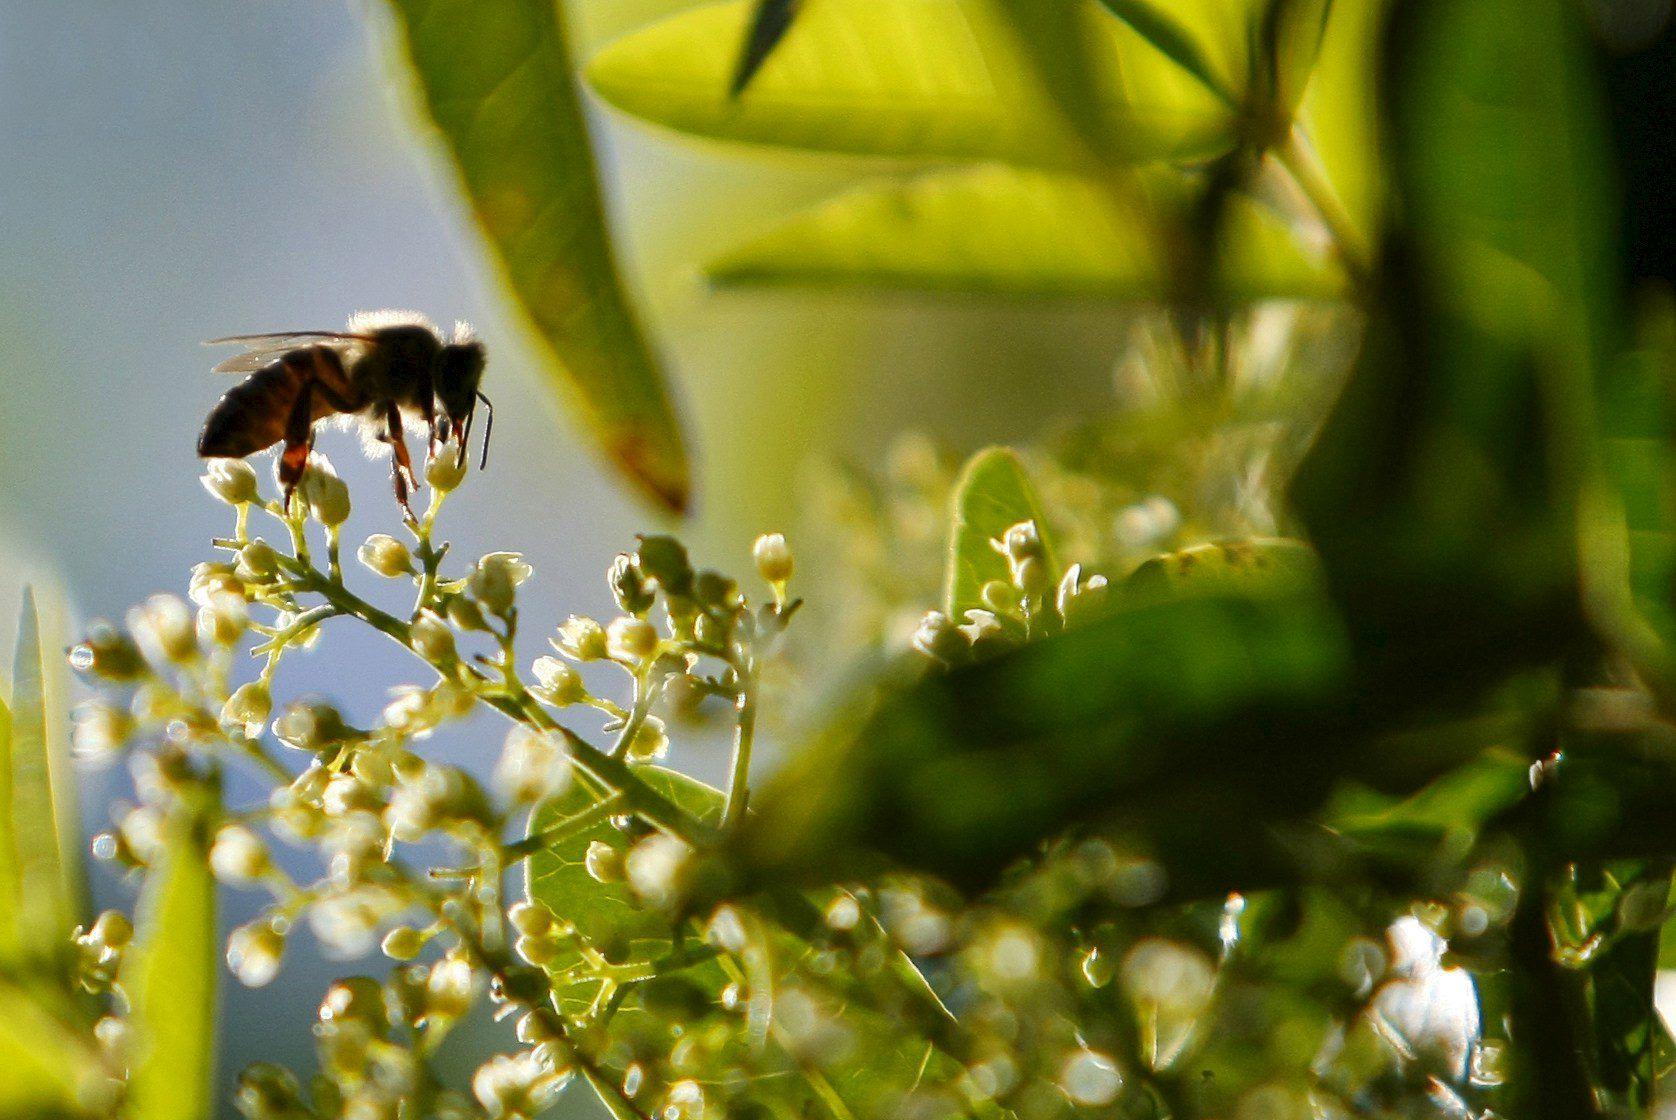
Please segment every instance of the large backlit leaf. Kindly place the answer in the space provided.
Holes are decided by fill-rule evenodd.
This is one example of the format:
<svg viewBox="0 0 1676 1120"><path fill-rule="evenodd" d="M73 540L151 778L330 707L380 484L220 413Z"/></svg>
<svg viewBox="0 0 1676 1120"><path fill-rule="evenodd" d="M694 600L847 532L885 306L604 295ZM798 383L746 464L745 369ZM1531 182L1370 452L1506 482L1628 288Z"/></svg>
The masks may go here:
<svg viewBox="0 0 1676 1120"><path fill-rule="evenodd" d="M19 619L9 718L0 712L0 766L7 772L0 780L0 811L8 818L0 833L0 864L9 865L0 875L0 887L11 891L8 907L16 925L0 934L0 939L15 937L18 950L39 962L56 962L62 957L67 934L73 922L63 853L60 848L47 717L45 679L37 612L32 592L26 588Z"/></svg>
<svg viewBox="0 0 1676 1120"><path fill-rule="evenodd" d="M1054 167L1086 164L1087 148L1056 110L1028 67L992 0L806 0L798 19L744 98L729 97L730 69L753 11L746 0L689 9L623 38L596 55L586 70L591 85L612 105L645 120L697 136L822 151L933 159L992 159ZM1227 146L1230 115L1225 103L1124 23L1101 15L1093 44L1100 103L1100 127L1114 155L1128 161L1204 156Z"/></svg>
<svg viewBox="0 0 1676 1120"><path fill-rule="evenodd" d="M551 369L612 461L664 505L680 510L688 499L689 470L679 426L659 365L622 282L609 236L595 162L572 70L559 8L552 0L391 0L426 107L457 166L467 197L519 305L550 349Z"/></svg>
<svg viewBox="0 0 1676 1120"><path fill-rule="evenodd" d="M632 839L606 819L532 854L527 865L526 895L572 924L582 939L617 963L648 963L668 954L675 942L669 917L638 902L625 882L601 883L588 873L585 860L589 845L599 841L625 853ZM699 820L714 824L720 821L723 799L721 792L677 772L653 766L641 766L633 771L650 787ZM566 794L546 803L532 816L529 832L536 835L590 808L592 795L575 785ZM563 1012L576 1013L585 1010L598 984L580 982L560 988ZM556 973L565 973L581 960L580 952L571 951L562 954L547 966Z"/></svg>
<svg viewBox="0 0 1676 1120"><path fill-rule="evenodd" d="M1060 574L1050 531L1034 488L1018 455L1006 447L992 447L976 453L966 464L955 487L946 572L945 608L950 618L962 622L968 610L984 608L980 591L988 581L1011 582L1008 560L994 547L1010 527L1026 521L1034 522L1044 548L1050 579L1056 584Z"/></svg>
<svg viewBox="0 0 1676 1120"><path fill-rule="evenodd" d="M12 721L10 710L4 699L0 696L0 963L10 963L18 956L22 949L21 912L21 872L17 855L12 808L13 804Z"/></svg>
<svg viewBox="0 0 1676 1120"><path fill-rule="evenodd" d="M120 981L130 1000L134 1048L129 1085L128 1120L202 1120L213 1113L212 1094L215 1065L215 1013L218 967L214 881L208 862L208 843L201 822L178 817L168 825L164 851L147 874L139 908L135 942L123 959Z"/></svg>
<svg viewBox="0 0 1676 1120"><path fill-rule="evenodd" d="M710 280L723 286L805 285L1113 301L1156 301L1168 297L1174 276L1160 232L1160 209L1145 205L1119 211L1111 195L1090 179L998 166L934 173L913 180L868 183L775 225L708 265ZM1219 302L1238 303L1271 298L1326 299L1342 294L1345 282L1337 263L1303 247L1272 210L1241 195L1230 206L1210 295ZM1171 181L1160 175L1152 180L1161 188Z"/></svg>

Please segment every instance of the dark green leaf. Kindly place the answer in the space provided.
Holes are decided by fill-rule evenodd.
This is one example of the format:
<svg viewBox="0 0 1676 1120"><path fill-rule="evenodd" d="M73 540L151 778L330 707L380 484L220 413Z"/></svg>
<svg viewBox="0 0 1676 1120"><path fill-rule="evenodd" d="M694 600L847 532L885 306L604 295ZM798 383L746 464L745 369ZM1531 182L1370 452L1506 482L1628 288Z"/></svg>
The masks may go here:
<svg viewBox="0 0 1676 1120"><path fill-rule="evenodd" d="M138 913L136 938L123 959L120 982L130 1001L134 1043L126 1115L132 1120L203 1120L213 1114L212 1094L215 1065L215 1016L218 967L215 884L208 862L208 841L202 823L181 815L168 822L163 853L148 871Z"/></svg>
<svg viewBox="0 0 1676 1120"><path fill-rule="evenodd" d="M1351 382L1295 481L1292 497L1314 540L1364 656L1386 684L1442 699L1555 652L1580 629L1576 527L1581 496L1597 468L1592 393L1613 315L1607 284L1612 225L1595 104L1578 55L1570 5L1561 0L1440 0L1403 5L1391 49L1391 135L1405 223L1388 241L1379 281L1381 303Z"/></svg>
<svg viewBox="0 0 1676 1120"><path fill-rule="evenodd" d="M994 545L1011 526L1028 521L1034 522L1044 548L1050 576L1057 584L1060 573L1049 526L1021 459L1009 448L994 447L978 452L967 462L955 487L946 576L945 608L949 617L960 622L968 610L984 608L980 591L990 581L1010 582L1010 565Z"/></svg>
<svg viewBox="0 0 1676 1120"><path fill-rule="evenodd" d="M730 93L735 97L740 96L789 30L796 16L800 0L756 0L751 22L741 50L733 79L730 85Z"/></svg>
<svg viewBox="0 0 1676 1120"><path fill-rule="evenodd" d="M516 298L550 351L552 375L576 405L612 462L669 509L682 510L689 497L689 468L678 421L658 361L623 285L609 235L598 176L557 4L545 0L391 0L426 106L458 168L468 199Z"/></svg>
<svg viewBox="0 0 1676 1120"><path fill-rule="evenodd" d="M1069 826L1097 822L1135 832L1170 870L1172 889L1225 889L1259 864L1272 865L1268 823L1312 810L1348 760L1346 677L1337 631L1311 595L1253 599L1195 596L1121 607L1108 619L1033 644L1018 652L877 696L853 698L843 719L772 782L734 852L760 880L855 878L869 850L972 888L987 886L1008 863Z"/></svg>

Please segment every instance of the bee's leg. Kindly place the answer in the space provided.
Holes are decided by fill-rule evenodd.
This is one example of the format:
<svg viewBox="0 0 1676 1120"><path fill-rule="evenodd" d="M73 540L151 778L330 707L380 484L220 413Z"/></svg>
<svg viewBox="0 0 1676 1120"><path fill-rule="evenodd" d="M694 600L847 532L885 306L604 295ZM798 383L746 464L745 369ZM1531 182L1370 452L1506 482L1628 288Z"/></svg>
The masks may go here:
<svg viewBox="0 0 1676 1120"><path fill-rule="evenodd" d="M417 520L409 502L409 489L417 486L398 408L393 403L386 406L386 439L392 447L392 469L394 489L397 500L410 520Z"/></svg>
<svg viewBox="0 0 1676 1120"><path fill-rule="evenodd" d="M278 466L278 475L283 491L285 511L289 514L293 495L304 475L313 441L311 386L306 381L301 387L287 419L285 441Z"/></svg>

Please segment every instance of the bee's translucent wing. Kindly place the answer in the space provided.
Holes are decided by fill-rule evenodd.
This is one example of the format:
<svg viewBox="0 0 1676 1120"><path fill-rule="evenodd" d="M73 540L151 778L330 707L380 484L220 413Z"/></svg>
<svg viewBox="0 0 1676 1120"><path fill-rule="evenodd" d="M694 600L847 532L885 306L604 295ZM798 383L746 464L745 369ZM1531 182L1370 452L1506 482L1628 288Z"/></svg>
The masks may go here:
<svg viewBox="0 0 1676 1120"><path fill-rule="evenodd" d="M239 345L245 347L245 351L216 365L213 372L221 373L251 373L263 368L285 353L302 346L322 343L342 348L369 340L367 335L330 331L291 331L229 336L206 341L205 345Z"/></svg>

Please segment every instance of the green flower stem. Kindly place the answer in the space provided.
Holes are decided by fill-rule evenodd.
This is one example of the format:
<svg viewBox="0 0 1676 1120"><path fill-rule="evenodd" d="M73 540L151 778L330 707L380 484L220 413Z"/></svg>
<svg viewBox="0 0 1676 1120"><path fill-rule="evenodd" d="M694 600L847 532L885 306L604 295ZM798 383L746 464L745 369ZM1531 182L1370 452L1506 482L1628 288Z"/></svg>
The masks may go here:
<svg viewBox="0 0 1676 1120"><path fill-rule="evenodd" d="M610 752L611 757L619 759L626 758L630 747L649 714L651 702L651 690L648 679L648 668L650 664L649 658L647 664L634 672L634 695L632 704Z"/></svg>
<svg viewBox="0 0 1676 1120"><path fill-rule="evenodd" d="M757 709L758 677L754 661L747 656L738 667L737 720L734 746L730 769L729 784L722 821L723 830L734 827L745 817L749 794L749 776Z"/></svg>
<svg viewBox="0 0 1676 1120"><path fill-rule="evenodd" d="M1272 149L1274 156L1308 199L1333 240L1334 249L1356 289L1365 291L1371 274L1370 253L1354 223L1314 155L1306 146L1302 132L1294 126L1283 141Z"/></svg>
<svg viewBox="0 0 1676 1120"><path fill-rule="evenodd" d="M505 845L501 850L505 863L516 862L585 831L600 821L625 810L626 806L620 795L611 793L589 807L542 831Z"/></svg>
<svg viewBox="0 0 1676 1120"><path fill-rule="evenodd" d="M575 763L608 791L624 797L624 809L638 814L648 822L698 848L714 847L718 839L716 830L692 817L640 780L623 760L615 759L556 722L513 677L510 685L498 693L477 689L483 700L517 722L531 724L564 738ZM353 615L411 651L411 625L361 599L342 585L330 580L302 558L280 557L281 566L296 580L300 589L319 594L340 613Z"/></svg>

